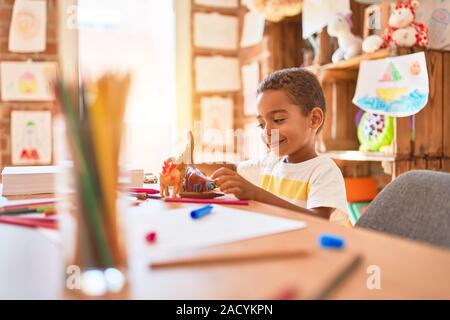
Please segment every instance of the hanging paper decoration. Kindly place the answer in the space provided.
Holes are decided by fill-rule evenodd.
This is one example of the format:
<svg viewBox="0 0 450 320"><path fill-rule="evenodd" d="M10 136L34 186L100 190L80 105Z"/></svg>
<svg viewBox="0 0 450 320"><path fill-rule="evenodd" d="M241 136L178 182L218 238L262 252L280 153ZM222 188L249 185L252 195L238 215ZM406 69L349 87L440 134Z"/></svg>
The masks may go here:
<svg viewBox="0 0 450 320"><path fill-rule="evenodd" d="M12 111L11 116L11 135L12 163L15 165L37 165L50 164L51 162L52 139L51 112L49 111Z"/></svg>
<svg viewBox="0 0 450 320"><path fill-rule="evenodd" d="M274 22L280 21L285 17L294 16L300 13L302 8L302 0L247 0L247 6L249 9L257 12L264 16L268 20Z"/></svg>
<svg viewBox="0 0 450 320"><path fill-rule="evenodd" d="M414 115L424 108L428 101L429 89L429 82L426 61L424 52L414 54L379 60L361 62L356 91L353 99L353 103L365 111L384 115L388 115L398 117L404 117Z"/></svg>
<svg viewBox="0 0 450 320"><path fill-rule="evenodd" d="M56 77L56 63L52 62L36 62L6 61L0 62L1 94L1 99L4 101L53 101L54 98L51 87L51 83Z"/></svg>
<svg viewBox="0 0 450 320"><path fill-rule="evenodd" d="M417 10L416 18L417 22L425 24L429 30L430 49L445 50L450 51L450 0L442 0L438 1L422 1L421 4Z"/></svg>
<svg viewBox="0 0 450 320"><path fill-rule="evenodd" d="M32 1L26 0L17 0L14 4L9 35L9 51L13 52L24 53L42 52L46 50L46 37L47 11L46 13L47 3L43 0L36 0Z"/></svg>

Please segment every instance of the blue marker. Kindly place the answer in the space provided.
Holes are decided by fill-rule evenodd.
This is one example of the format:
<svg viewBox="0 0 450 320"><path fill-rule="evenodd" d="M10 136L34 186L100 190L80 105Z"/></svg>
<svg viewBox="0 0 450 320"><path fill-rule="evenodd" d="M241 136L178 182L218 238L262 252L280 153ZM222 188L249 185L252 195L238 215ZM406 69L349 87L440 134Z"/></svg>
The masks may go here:
<svg viewBox="0 0 450 320"><path fill-rule="evenodd" d="M327 234L321 234L319 238L319 243L322 248L329 249L340 249L344 248L345 244L345 240L341 237Z"/></svg>
<svg viewBox="0 0 450 320"><path fill-rule="evenodd" d="M191 213L190 214L192 219L198 219L212 212L213 207L212 205L208 205L203 207L202 207L198 209L191 211Z"/></svg>

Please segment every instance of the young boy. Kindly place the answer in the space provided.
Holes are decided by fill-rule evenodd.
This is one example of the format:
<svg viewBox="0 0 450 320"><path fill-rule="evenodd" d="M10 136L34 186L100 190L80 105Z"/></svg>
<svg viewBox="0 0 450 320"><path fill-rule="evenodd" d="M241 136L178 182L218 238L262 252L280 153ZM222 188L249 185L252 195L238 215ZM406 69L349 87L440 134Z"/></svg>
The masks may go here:
<svg viewBox="0 0 450 320"><path fill-rule="evenodd" d="M342 174L336 164L326 156L318 156L315 150L316 136L323 126L326 110L325 101L321 87L316 77L308 71L298 68L291 68L278 71L271 74L259 85L257 105L258 112L257 117L262 133L263 140L271 152L261 159L251 160L239 164L237 172L224 168L219 169L210 176L223 192L234 194L238 199L254 200L289 209L338 222L342 224L347 223L347 206L344 181Z"/></svg>

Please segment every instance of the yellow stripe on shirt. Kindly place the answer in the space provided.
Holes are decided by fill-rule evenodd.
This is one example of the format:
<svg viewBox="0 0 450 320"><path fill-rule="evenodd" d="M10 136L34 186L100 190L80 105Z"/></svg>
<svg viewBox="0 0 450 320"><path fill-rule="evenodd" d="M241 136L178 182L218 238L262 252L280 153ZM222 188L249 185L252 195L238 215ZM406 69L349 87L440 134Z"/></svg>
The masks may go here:
<svg viewBox="0 0 450 320"><path fill-rule="evenodd" d="M277 196L287 198L293 200L307 201L310 186L308 182L305 182L289 179L266 175L263 175L261 182L261 187L266 190Z"/></svg>

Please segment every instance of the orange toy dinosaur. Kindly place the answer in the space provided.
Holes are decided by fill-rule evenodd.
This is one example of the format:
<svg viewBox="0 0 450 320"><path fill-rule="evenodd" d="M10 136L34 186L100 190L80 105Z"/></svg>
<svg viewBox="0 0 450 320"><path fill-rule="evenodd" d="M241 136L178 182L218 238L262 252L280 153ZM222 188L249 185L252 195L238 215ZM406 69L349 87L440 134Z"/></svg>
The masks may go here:
<svg viewBox="0 0 450 320"><path fill-rule="evenodd" d="M165 161L162 169L162 173L160 175L160 192L161 196L170 197L169 187L172 186L173 188L172 194L172 198L175 198L182 190L182 183L183 179L180 170L175 162L175 159L171 158Z"/></svg>

